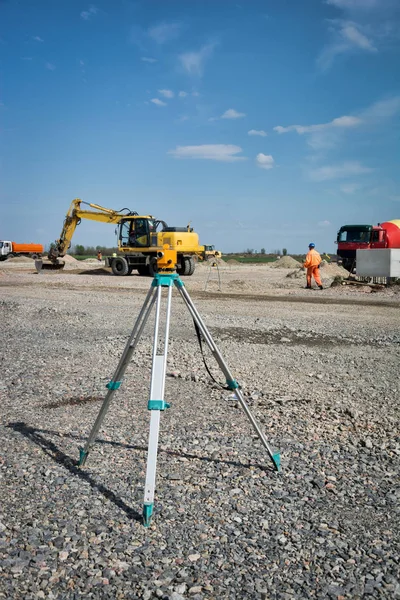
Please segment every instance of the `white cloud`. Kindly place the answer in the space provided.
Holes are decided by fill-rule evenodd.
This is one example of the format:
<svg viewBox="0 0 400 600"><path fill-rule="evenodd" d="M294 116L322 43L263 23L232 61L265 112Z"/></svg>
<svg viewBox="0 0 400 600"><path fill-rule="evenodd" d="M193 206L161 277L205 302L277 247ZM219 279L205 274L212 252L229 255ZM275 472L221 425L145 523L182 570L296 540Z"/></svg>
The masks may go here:
<svg viewBox="0 0 400 600"><path fill-rule="evenodd" d="M179 91L179 95L178 93L179 97L181 97L182 98L187 96L188 94L187 92L183 91Z"/></svg>
<svg viewBox="0 0 400 600"><path fill-rule="evenodd" d="M344 178L356 175L366 174L372 171L373 169L364 166L358 161L348 161L341 164L325 166L310 171L309 175L311 180L316 181L322 181L340 178Z"/></svg>
<svg viewBox="0 0 400 600"><path fill-rule="evenodd" d="M157 62L157 59L149 57L141 57L141 59L144 63L145 62L152 64Z"/></svg>
<svg viewBox="0 0 400 600"><path fill-rule="evenodd" d="M34 36L33 39L35 41L43 43L45 41L39 36Z"/></svg>
<svg viewBox="0 0 400 600"><path fill-rule="evenodd" d="M181 30L182 24L175 22L163 22L159 24L148 29L148 34L157 44L162 44L171 40L177 38Z"/></svg>
<svg viewBox="0 0 400 600"><path fill-rule="evenodd" d="M333 5L339 8L351 10L354 9L365 9L367 10L379 5L378 4L379 0L326 0L327 4Z"/></svg>
<svg viewBox="0 0 400 600"><path fill-rule="evenodd" d="M355 183L347 183L349 184L344 184L340 186L340 191L343 193L348 194L352 194L356 192L361 186L359 184Z"/></svg>
<svg viewBox="0 0 400 600"><path fill-rule="evenodd" d="M168 104L163 101L157 98L152 98L154 99L149 100L153 103L158 106L165 106Z"/></svg>
<svg viewBox="0 0 400 600"><path fill-rule="evenodd" d="M322 70L326 70L331 66L338 55L346 54L355 50L360 50L372 53L377 53L377 49L371 40L367 35L367 31L361 31L362 26L351 21L335 20L330 20L331 25L330 29L332 37L332 42L325 46L317 60L317 64Z"/></svg>
<svg viewBox="0 0 400 600"><path fill-rule="evenodd" d="M84 20L88 20L94 16L98 13L98 9L96 6L92 5L90 5L89 9L80 13L81 18Z"/></svg>
<svg viewBox="0 0 400 600"><path fill-rule="evenodd" d="M199 51L195 52L189 52L179 55L179 60L181 64L184 69L188 74L193 75L202 76L204 69L204 65L206 60L210 58L214 50L215 44L209 44L203 46Z"/></svg>
<svg viewBox="0 0 400 600"><path fill-rule="evenodd" d="M206 145L190 146L179 146L174 150L167 151L169 152L167 153L176 158L201 159L206 159L221 162L234 162L246 160L246 157L236 155L242 152L242 148L236 145L222 144L204 144Z"/></svg>
<svg viewBox="0 0 400 600"><path fill-rule="evenodd" d="M234 109L229 109L225 111L225 112L221 117L221 119L236 119L245 117L246 115L245 113L241 113L237 111Z"/></svg>
<svg viewBox="0 0 400 600"><path fill-rule="evenodd" d="M379 101L373 104L362 112L361 114L363 118L372 120L379 119L390 118L396 115L400 110L400 96L396 96L394 97Z"/></svg>
<svg viewBox="0 0 400 600"><path fill-rule="evenodd" d="M366 50L373 52L377 52L377 50L369 39L364 34L359 31L355 25L351 24L347 24L342 28L341 33L344 39L347 39L352 45L360 48Z"/></svg>
<svg viewBox="0 0 400 600"><path fill-rule="evenodd" d="M327 149L337 146L342 140L343 134L347 131L360 127L364 130L373 125L378 124L383 127L382 121L393 117L400 112L400 95L392 97L381 100L362 110L358 111L356 115L352 116L343 116L336 118L329 122L309 125L290 125L286 127L278 126L273 128L277 133L282 134L291 132L295 132L300 135L307 135L307 144L316 150Z"/></svg>
<svg viewBox="0 0 400 600"><path fill-rule="evenodd" d="M172 90L164 89L159 89L158 92L163 96L166 98L172 98L174 97L174 93Z"/></svg>
<svg viewBox="0 0 400 600"><path fill-rule="evenodd" d="M325 220L318 222L318 226L321 227L327 227L331 225L331 222L328 220Z"/></svg>
<svg viewBox="0 0 400 600"><path fill-rule="evenodd" d="M280 134L295 131L300 135L308 133L315 133L315 132L333 128L347 128L357 126L362 123L362 119L354 116L343 116L334 119L327 123L302 126L304 125L291 125L286 127L278 126L274 127L273 130Z"/></svg>
<svg viewBox="0 0 400 600"><path fill-rule="evenodd" d="M53 71L57 68L56 67L53 63L47 62L45 65L46 69Z"/></svg>
<svg viewBox="0 0 400 600"><path fill-rule="evenodd" d="M253 129L248 131L248 135L253 136L257 136L266 137L267 135L267 133L265 131L261 130L255 130Z"/></svg>
<svg viewBox="0 0 400 600"><path fill-rule="evenodd" d="M268 170L273 168L274 166L274 160L272 156L270 155L266 155L262 153L259 153L256 157L256 162L259 167Z"/></svg>

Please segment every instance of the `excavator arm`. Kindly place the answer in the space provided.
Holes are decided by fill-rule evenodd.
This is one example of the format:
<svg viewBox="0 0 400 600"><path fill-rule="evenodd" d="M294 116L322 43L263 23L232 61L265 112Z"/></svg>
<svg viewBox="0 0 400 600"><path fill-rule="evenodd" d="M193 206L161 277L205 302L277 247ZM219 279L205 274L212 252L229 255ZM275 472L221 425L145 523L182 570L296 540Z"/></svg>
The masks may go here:
<svg viewBox="0 0 400 600"><path fill-rule="evenodd" d="M121 211L116 211L111 209L105 208L96 204L84 202L79 198L73 200L66 215L60 237L52 246L48 254L48 259L56 264L58 258L64 257L71 245L71 241L76 228L80 223L82 219L87 219L107 223L117 223L126 215L122 211L128 210L130 214L136 214L129 211L129 209L121 209ZM81 203L98 210L85 210L81 208Z"/></svg>

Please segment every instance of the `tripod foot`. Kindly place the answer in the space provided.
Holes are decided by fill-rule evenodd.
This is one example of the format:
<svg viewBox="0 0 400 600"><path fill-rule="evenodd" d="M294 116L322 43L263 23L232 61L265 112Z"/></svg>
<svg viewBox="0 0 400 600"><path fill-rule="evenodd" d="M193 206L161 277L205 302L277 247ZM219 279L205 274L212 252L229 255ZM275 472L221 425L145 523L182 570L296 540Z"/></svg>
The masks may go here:
<svg viewBox="0 0 400 600"><path fill-rule="evenodd" d="M88 452L85 452L84 448L79 448L79 460L78 465L79 467L84 466L85 463L88 455Z"/></svg>
<svg viewBox="0 0 400 600"><path fill-rule="evenodd" d="M281 468L280 452L272 455L272 460L276 469L277 472L279 472Z"/></svg>
<svg viewBox="0 0 400 600"><path fill-rule="evenodd" d="M145 527L149 527L151 522L151 519L153 511L153 503L149 504L144 504L143 509L143 523Z"/></svg>

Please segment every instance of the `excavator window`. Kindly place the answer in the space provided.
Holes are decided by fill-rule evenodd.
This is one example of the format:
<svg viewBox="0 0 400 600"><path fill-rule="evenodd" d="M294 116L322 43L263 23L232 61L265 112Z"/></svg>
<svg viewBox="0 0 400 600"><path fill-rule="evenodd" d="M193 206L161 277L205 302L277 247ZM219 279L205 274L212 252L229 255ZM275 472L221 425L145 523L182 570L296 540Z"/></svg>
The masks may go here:
<svg viewBox="0 0 400 600"><path fill-rule="evenodd" d="M129 238L129 245L135 247L149 247L149 235L150 223L153 227L153 222L146 219L134 219L131 223L131 228Z"/></svg>
<svg viewBox="0 0 400 600"><path fill-rule="evenodd" d="M129 246L129 233L130 223L129 221L125 221L121 223L120 228L120 242L121 246Z"/></svg>

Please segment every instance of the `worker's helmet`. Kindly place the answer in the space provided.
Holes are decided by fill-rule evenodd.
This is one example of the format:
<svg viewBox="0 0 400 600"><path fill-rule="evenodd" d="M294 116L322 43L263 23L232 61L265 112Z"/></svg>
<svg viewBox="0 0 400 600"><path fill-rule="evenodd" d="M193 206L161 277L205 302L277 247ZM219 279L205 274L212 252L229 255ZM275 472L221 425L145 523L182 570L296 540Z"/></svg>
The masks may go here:
<svg viewBox="0 0 400 600"><path fill-rule="evenodd" d="M310 250L311 249L315 248L315 243L310 243L309 246Z"/></svg>

